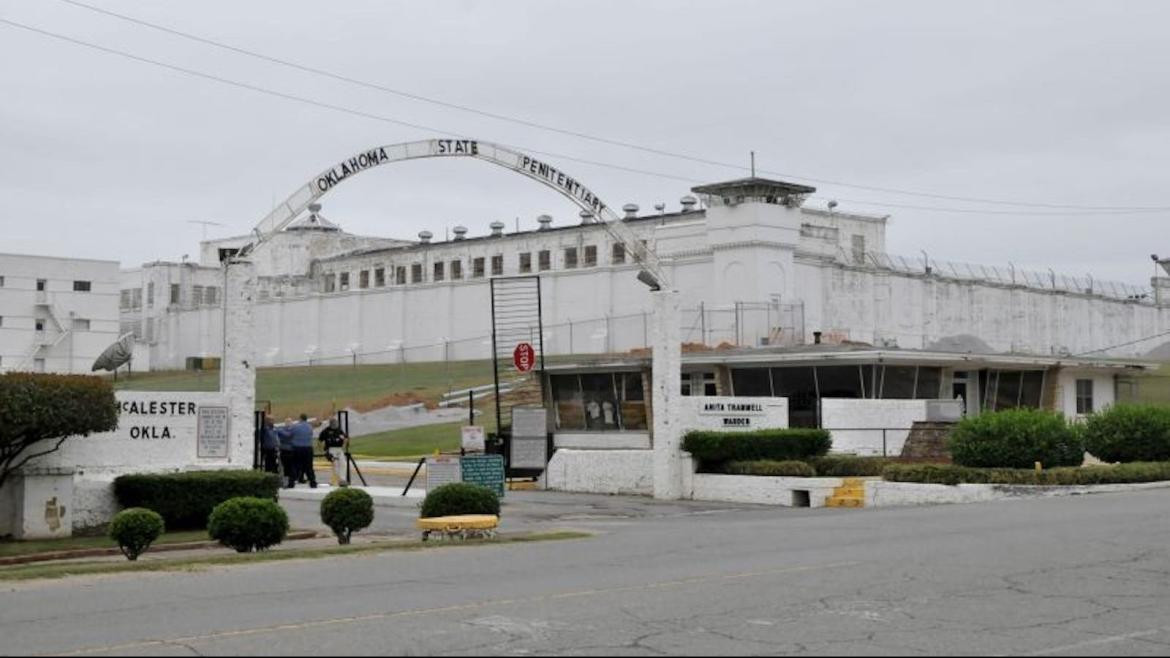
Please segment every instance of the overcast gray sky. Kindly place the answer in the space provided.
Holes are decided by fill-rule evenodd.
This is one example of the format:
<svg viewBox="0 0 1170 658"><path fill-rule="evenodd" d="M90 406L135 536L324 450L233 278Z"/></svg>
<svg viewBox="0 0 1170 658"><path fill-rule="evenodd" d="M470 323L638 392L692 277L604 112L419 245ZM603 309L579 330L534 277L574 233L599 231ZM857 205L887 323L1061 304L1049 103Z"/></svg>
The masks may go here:
<svg viewBox="0 0 1170 658"><path fill-rule="evenodd" d="M808 178L942 195L1068 206L1170 207L1170 3L1162 2L515 2L275 2L82 0L102 8L237 46L405 91L572 130L746 167L753 148L760 168L806 183ZM443 135L293 102L132 61L0 24L0 194L4 200L0 251L118 259L125 266L195 254L203 228L189 220L218 221L208 237L243 234L295 188L338 160L367 147ZM54 0L2 0L0 18L237 81L481 139L665 174L680 180L549 157L616 207L626 202L675 208L691 184L740 177L745 171L648 154L445 109L232 54ZM810 206L838 198L841 209L889 213L888 251L970 262L1024 266L1148 284L1152 251L1170 255L1170 212L1128 213L1006 205L910 196L811 181L820 190ZM560 223L578 221L570 202L518 176L473 160L403 162L357 176L323 198L325 215L353 233L409 238L463 224L482 234L493 219L534 228L536 215L548 212Z"/></svg>

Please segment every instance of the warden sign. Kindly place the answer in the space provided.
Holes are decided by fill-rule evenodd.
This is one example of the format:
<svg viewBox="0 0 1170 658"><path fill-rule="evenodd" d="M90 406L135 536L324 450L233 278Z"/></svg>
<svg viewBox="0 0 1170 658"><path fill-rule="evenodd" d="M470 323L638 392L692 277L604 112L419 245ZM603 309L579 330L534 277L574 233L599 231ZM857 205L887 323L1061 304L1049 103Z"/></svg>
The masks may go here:
<svg viewBox="0 0 1170 658"><path fill-rule="evenodd" d="M708 397L685 397L683 430L751 430L788 427L788 402L786 398L761 397L735 397L712 396Z"/></svg>

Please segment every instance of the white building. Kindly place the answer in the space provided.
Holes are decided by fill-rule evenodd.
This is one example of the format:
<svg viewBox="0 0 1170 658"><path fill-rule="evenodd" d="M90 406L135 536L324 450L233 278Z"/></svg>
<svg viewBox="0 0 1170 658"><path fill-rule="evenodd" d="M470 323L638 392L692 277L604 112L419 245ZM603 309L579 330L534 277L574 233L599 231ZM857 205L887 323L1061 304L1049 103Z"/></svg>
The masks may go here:
<svg viewBox="0 0 1170 658"><path fill-rule="evenodd" d="M802 200L814 188L763 179L746 179L693 188L700 198L684 197L681 211L638 216L636 206L626 206L626 224L657 253L683 300L683 341L708 345L767 346L862 344L883 348L1057 356L1093 352L1102 356L1141 357L1161 345L1141 339L1170 329L1170 278L1153 279L1153 290L1095 280L892 256L885 253L886 217L802 208ZM645 287L635 280L638 269L622 248L590 215L557 224L542 215L539 229L507 233L503 222L492 222L489 233L471 237L466 227L454 227L452 240L436 241L424 230L414 242L354 236L321 218L318 205L302 220L260 245L252 254L260 281L253 333L260 365L486 358L490 353L489 279L496 276L539 275L542 280L546 354L616 353L647 346L649 311ZM183 368L190 357L215 357L220 351L222 314L215 292L220 258L252 240L248 236L203 243L199 265L154 264L123 274L124 322L142 338L140 364L155 369ZM150 305L152 285L156 295L166 285L167 300Z"/></svg>
<svg viewBox="0 0 1170 658"><path fill-rule="evenodd" d="M24 255L0 254L0 372L23 371L66 373L88 373L98 355L118 338L119 323L118 296L119 264L115 261L92 260Z"/></svg>

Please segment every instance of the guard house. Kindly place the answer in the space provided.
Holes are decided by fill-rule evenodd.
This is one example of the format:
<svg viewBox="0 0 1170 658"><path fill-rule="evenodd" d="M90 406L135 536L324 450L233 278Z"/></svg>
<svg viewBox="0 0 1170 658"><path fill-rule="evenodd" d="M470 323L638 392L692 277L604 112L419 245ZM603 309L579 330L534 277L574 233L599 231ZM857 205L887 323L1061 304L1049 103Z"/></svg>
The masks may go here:
<svg viewBox="0 0 1170 658"><path fill-rule="evenodd" d="M680 387L686 413L713 398L784 398L788 414L771 420L771 426L820 427L833 431L834 451L867 455L898 455L912 425L920 421L957 419L960 415L1015 408L1052 409L1077 419L1128 397L1134 377L1157 364L1137 360L950 352L820 344L787 348L709 350L683 353ZM649 393L651 360L648 355L629 355L557 364L546 369L546 388L556 447L589 450L650 449L653 410Z"/></svg>

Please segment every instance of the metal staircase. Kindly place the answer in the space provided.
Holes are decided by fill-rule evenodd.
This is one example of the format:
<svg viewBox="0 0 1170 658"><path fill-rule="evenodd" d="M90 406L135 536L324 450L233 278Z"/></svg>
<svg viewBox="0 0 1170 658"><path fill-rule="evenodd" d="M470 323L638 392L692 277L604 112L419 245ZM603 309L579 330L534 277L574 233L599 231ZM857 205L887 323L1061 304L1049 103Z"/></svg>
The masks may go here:
<svg viewBox="0 0 1170 658"><path fill-rule="evenodd" d="M34 362L37 357L48 352L65 340L72 332L72 328L67 326L61 321L59 312L43 291L38 291L34 307L44 309L48 318L55 326L57 330L56 334L48 337L44 331L38 331L34 333L34 337L29 347L17 363L16 367L11 369L17 371L25 370Z"/></svg>

